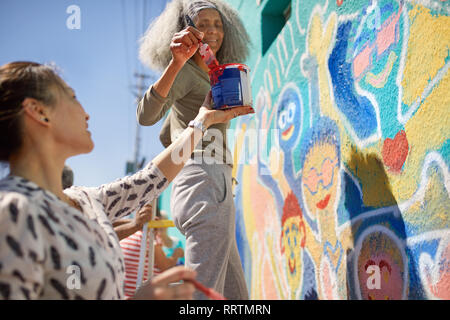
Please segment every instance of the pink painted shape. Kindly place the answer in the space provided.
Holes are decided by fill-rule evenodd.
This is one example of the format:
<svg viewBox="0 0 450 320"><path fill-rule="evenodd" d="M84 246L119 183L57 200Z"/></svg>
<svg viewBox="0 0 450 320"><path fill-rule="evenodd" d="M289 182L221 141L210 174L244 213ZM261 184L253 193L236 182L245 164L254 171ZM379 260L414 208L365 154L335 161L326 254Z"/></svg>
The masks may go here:
<svg viewBox="0 0 450 320"><path fill-rule="evenodd" d="M393 14L384 22L382 27L380 31L378 32L376 41L377 49L377 55L379 56L389 48L393 43L398 42L398 23L402 9L402 7L400 7L398 12Z"/></svg>
<svg viewBox="0 0 450 320"><path fill-rule="evenodd" d="M353 74L355 79L358 79L363 72L368 68L371 63L371 58L374 46L367 45L355 58L353 62Z"/></svg>
<svg viewBox="0 0 450 320"><path fill-rule="evenodd" d="M444 251L439 259L439 277L437 281L433 282L432 278L433 278L431 273L426 273L427 279L426 284L433 295L437 298L444 300L450 300L450 245L448 245Z"/></svg>
<svg viewBox="0 0 450 320"><path fill-rule="evenodd" d="M272 272L270 261L269 262L267 257L266 257L263 262L264 266L264 272L262 281L262 285L264 289L265 296L264 299L272 300L276 300L280 299L275 284L274 276Z"/></svg>
<svg viewBox="0 0 450 320"><path fill-rule="evenodd" d="M328 300L335 300L336 298L333 293L333 281L333 277L335 277L332 270L331 271L330 265L328 261L326 261L322 266L321 274L322 278L322 284L324 292L323 293L324 296L323 299Z"/></svg>

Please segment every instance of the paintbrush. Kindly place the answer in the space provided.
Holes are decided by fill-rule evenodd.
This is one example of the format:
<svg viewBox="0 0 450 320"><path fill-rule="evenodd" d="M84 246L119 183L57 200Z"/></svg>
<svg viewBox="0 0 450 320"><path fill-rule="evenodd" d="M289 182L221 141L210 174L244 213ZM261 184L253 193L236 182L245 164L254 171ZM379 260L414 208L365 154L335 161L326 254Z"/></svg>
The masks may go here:
<svg viewBox="0 0 450 320"><path fill-rule="evenodd" d="M213 300L227 300L224 296L219 293L211 288L208 288L201 284L201 283L194 279L189 280L190 281L194 284L195 288L202 292L203 293L208 297Z"/></svg>
<svg viewBox="0 0 450 320"><path fill-rule="evenodd" d="M199 41L200 43L199 52L202 58L202 59L208 67L209 69L213 69L215 67L219 66L219 63L215 56L213 52L207 43L205 43L200 40ZM190 26L197 29L192 19L187 15L185 15L186 23Z"/></svg>

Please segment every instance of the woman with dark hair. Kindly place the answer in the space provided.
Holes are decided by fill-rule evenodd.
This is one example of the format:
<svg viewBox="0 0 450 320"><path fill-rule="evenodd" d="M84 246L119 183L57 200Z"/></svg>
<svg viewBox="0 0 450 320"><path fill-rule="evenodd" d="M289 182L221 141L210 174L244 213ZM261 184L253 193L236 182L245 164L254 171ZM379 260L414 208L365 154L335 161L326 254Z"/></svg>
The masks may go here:
<svg viewBox="0 0 450 320"><path fill-rule="evenodd" d="M74 92L50 67L31 62L13 62L0 67L0 161L8 163L11 174L0 181L0 298L7 299L122 299L124 295L124 264L118 238L111 223L138 209L159 195L181 169L201 137L200 130L188 127L176 141L139 172L96 188L73 187L63 190L61 177L66 159L72 156L90 152L94 146L88 127L89 116L77 100ZM196 275L195 271L182 268L174 268L143 284L135 295L135 299L191 299L195 287L188 280L192 280ZM238 111L213 111L202 107L195 119L206 126L230 120L233 116L250 112L250 108L241 107ZM181 284L173 287L168 283L187 280ZM174 163L172 153L177 153L179 162Z"/></svg>
<svg viewBox="0 0 450 320"><path fill-rule="evenodd" d="M249 39L237 12L224 2L219 0L173 0L147 31L141 41L140 56L142 62L154 69L164 70L161 76L147 91L137 108L137 118L141 125L153 125L161 119L169 112L164 121L160 135L161 142L166 148L186 126L195 125L194 118L203 102L203 98L211 88L208 73L208 67L198 51L197 38L208 44L220 64L243 62L248 54ZM176 226L186 238L185 264L198 272L199 280L230 299L248 299L248 292L235 238L235 210L232 192L232 156L228 148L226 133L229 123L219 123L207 130L201 144L196 146L192 157L174 181L171 198L171 212ZM185 44L191 48L186 51L174 52L170 45L171 39L176 39L187 35ZM201 300L207 297L198 291L194 297ZM193 28L189 21L193 21L197 29ZM201 31L200 37L196 36L197 30Z"/></svg>

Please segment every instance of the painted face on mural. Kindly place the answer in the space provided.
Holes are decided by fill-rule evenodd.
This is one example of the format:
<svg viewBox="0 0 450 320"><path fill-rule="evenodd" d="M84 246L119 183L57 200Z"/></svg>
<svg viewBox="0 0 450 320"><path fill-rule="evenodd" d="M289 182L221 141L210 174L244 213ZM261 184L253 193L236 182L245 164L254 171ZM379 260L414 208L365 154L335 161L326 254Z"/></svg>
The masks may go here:
<svg viewBox="0 0 450 320"><path fill-rule="evenodd" d="M301 240L304 236L304 230L299 229L300 221L300 217L290 217L285 223L283 230L283 246L285 250L285 253L287 265L286 266L288 279L291 286L300 283L300 275L302 268L302 249L300 244Z"/></svg>
<svg viewBox="0 0 450 320"><path fill-rule="evenodd" d="M358 259L358 273L360 290L362 299L369 300L398 300L402 299L404 284L403 277L406 276L401 251L395 243L387 234L380 232L376 232L367 236L363 242Z"/></svg>
<svg viewBox="0 0 450 320"><path fill-rule="evenodd" d="M336 200L338 183L340 178L338 158L336 150L336 146L328 143L318 143L311 148L306 156L302 172L302 178L303 192L306 204L309 212L315 215L324 210L329 210L333 208Z"/></svg>
<svg viewBox="0 0 450 320"><path fill-rule="evenodd" d="M290 150L293 146L297 139L301 130L302 121L301 116L302 103L301 98L298 92L294 87L288 86L280 95L279 105L277 112L277 127L279 130L279 141L281 148Z"/></svg>
<svg viewBox="0 0 450 320"><path fill-rule="evenodd" d="M300 285L303 266L303 250L305 246L306 236L306 231L304 222L302 212L297 199L294 194L291 193L286 197L283 209L282 225L281 244L281 251L286 259L286 272L290 288L292 293L296 291Z"/></svg>

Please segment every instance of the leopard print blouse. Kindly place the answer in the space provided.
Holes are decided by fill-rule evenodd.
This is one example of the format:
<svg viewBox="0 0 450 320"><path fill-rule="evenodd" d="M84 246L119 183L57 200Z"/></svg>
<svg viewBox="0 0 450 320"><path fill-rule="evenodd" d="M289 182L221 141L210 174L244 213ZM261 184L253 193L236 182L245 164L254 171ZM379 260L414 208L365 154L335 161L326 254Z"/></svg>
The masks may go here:
<svg viewBox="0 0 450 320"><path fill-rule="evenodd" d="M9 176L0 181L0 299L124 299L124 261L118 238L111 223L131 213L157 197L168 185L168 181L157 167L151 163L142 170L134 174L96 188L82 187L72 187L63 191L80 205L81 211L69 206L52 193L21 177Z"/></svg>

